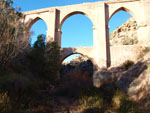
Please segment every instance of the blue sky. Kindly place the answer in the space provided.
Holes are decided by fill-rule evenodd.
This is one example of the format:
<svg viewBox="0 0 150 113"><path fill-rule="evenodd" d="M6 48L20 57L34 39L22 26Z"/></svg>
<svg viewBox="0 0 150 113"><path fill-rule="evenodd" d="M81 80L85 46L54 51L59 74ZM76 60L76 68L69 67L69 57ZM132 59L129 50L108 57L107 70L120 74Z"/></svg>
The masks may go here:
<svg viewBox="0 0 150 113"><path fill-rule="evenodd" d="M88 2L105 1L103 0L12 0L14 1L14 5L16 5L20 7L21 7L22 11L26 11L38 9L43 8L58 6L62 6L76 4Z"/></svg>
<svg viewBox="0 0 150 113"><path fill-rule="evenodd" d="M78 14L70 17L65 21L62 27L62 42L61 47L68 47L87 46L92 46L93 44L93 30L92 32L93 25L90 19L84 15ZM14 6L20 7L22 12L27 11L44 8L50 7L61 6L76 4L88 2L104 1L102 0L14 0ZM110 33L117 27L118 27L128 19L131 15L123 11L120 11L113 16L109 23L110 29ZM37 35L42 34L46 34L47 27L44 21L40 20L33 25L30 31L33 31L34 33L31 38L32 42L30 43L33 43L36 39Z"/></svg>

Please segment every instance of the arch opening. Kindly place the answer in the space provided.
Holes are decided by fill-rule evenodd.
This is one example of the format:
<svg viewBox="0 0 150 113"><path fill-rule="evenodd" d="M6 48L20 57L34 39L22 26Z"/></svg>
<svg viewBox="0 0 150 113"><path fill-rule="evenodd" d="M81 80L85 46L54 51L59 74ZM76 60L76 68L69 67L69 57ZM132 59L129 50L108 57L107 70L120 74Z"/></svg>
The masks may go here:
<svg viewBox="0 0 150 113"><path fill-rule="evenodd" d="M124 7L121 7L119 8L113 12L109 19L109 22L113 16L120 11L122 11L126 12L131 15L133 15L131 16L135 18L134 13L128 9Z"/></svg>
<svg viewBox="0 0 150 113"><path fill-rule="evenodd" d="M60 38L61 42L61 47L71 47L88 46L93 46L93 24L89 18L87 17L85 13L81 12L75 12L68 14L62 21L60 25L60 29L62 32L62 34Z"/></svg>
<svg viewBox="0 0 150 113"><path fill-rule="evenodd" d="M65 16L62 20L60 24L60 29L61 29L64 22L70 17L74 15L79 14L84 15L88 17L84 12L78 11L74 11L76 12L72 12Z"/></svg>
<svg viewBox="0 0 150 113"><path fill-rule="evenodd" d="M62 64L68 64L75 61L80 62L90 59L88 57L80 53L73 53L71 54L70 54L64 57L62 61Z"/></svg>
<svg viewBox="0 0 150 113"><path fill-rule="evenodd" d="M38 17L33 20L31 22L29 26L30 36L29 43L31 46L32 48L33 46L35 41L37 41L37 37L42 34L46 36L44 37L47 37L47 26L45 21ZM46 38L45 41L46 43Z"/></svg>
<svg viewBox="0 0 150 113"><path fill-rule="evenodd" d="M93 64L90 58L80 53L73 53L68 55L63 59L62 64L62 66L60 72L61 77L63 77L70 72L71 72L71 73L75 71L76 72L79 74L81 72L88 72L88 74L92 75L93 73Z"/></svg>
<svg viewBox="0 0 150 113"><path fill-rule="evenodd" d="M131 11L127 9L122 7L123 8L120 8L114 12L110 18L109 23L109 34L110 44L111 46L116 45L133 45L138 43L137 30L137 23L132 12Z"/></svg>

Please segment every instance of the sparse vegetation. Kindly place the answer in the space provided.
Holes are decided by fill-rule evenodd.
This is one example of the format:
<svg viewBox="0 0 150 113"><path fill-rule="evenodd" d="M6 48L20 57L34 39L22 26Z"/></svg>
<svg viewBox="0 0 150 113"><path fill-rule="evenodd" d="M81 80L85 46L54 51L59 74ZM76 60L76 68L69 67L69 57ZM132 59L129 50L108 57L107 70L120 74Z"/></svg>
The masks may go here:
<svg viewBox="0 0 150 113"><path fill-rule="evenodd" d="M57 82L56 81L58 75L59 67L59 47L57 47L56 43L52 42L49 42L46 46L43 42L45 38L45 36L43 35L39 35L37 40L33 48L30 48L30 50L23 58L15 60L11 61L11 65L8 65L2 73L1 71L0 80L0 89L2 92L2 96L7 96L8 100L9 98L9 104L8 102L9 108L5 108L8 107L8 106L4 106L2 102L2 109L0 104L0 112L3 113L28 113L29 111L32 113L38 113L38 112L42 113L47 113L43 107L35 109L34 107L38 105L45 106L43 102L39 102L48 98L45 97L51 98L47 96L47 93L43 95L42 91L47 91L47 89L55 86ZM22 61L23 60L25 61L23 62L18 62L18 60ZM9 70L11 67L11 71Z"/></svg>
<svg viewBox="0 0 150 113"><path fill-rule="evenodd" d="M27 39L29 35L28 34L26 31L26 27L25 25L21 23L22 15L19 11L19 10L12 7L13 3L13 1L11 0L1 0L0 3L0 12L1 10L0 17L0 50L0 68L2 68L12 59L16 57L19 52L28 46L27 45L26 41L27 43L26 37Z"/></svg>
<svg viewBox="0 0 150 113"><path fill-rule="evenodd" d="M122 45L133 45L134 43L134 39L126 38L127 39L123 40Z"/></svg>
<svg viewBox="0 0 150 113"><path fill-rule="evenodd" d="M115 92L115 94L112 99L112 101L113 107L117 109L120 108L120 107L122 103L122 101L126 99L126 97L124 93L118 90Z"/></svg>

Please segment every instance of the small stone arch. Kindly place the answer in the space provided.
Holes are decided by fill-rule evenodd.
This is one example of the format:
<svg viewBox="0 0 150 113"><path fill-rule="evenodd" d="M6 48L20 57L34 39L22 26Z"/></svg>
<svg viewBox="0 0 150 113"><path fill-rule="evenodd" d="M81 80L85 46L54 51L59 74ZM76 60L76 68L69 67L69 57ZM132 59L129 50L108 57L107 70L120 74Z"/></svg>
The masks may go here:
<svg viewBox="0 0 150 113"><path fill-rule="evenodd" d="M60 54L61 58L60 56L60 61L61 63L64 59L73 54L80 54L87 57L91 60L93 61L94 60L92 54L93 56L93 48L89 47L78 47L74 48L61 48Z"/></svg>
<svg viewBox="0 0 150 113"><path fill-rule="evenodd" d="M62 64L63 61L68 57L75 54L78 54L87 58L94 63L93 58L90 57L82 53L76 52L71 52L73 53L69 53L64 56L62 56L60 60L60 64Z"/></svg>
<svg viewBox="0 0 150 113"><path fill-rule="evenodd" d="M60 61L60 63L61 65L63 61L68 57L75 54L79 54L83 56L87 56L86 57L88 56L81 54L83 53L74 52L67 54L67 55L62 57Z"/></svg>
<svg viewBox="0 0 150 113"><path fill-rule="evenodd" d="M65 16L64 17L60 22L59 30L60 29L61 31L62 26L65 21L66 20L70 17L77 14L81 14L84 15L90 19L93 25L93 22L91 18L90 18L88 14L82 11L74 11L70 13Z"/></svg>
<svg viewBox="0 0 150 113"><path fill-rule="evenodd" d="M109 22L113 15L114 15L118 12L122 10L132 15L136 21L135 15L132 11L125 7L121 7L117 9L110 15L109 19L108 23Z"/></svg>

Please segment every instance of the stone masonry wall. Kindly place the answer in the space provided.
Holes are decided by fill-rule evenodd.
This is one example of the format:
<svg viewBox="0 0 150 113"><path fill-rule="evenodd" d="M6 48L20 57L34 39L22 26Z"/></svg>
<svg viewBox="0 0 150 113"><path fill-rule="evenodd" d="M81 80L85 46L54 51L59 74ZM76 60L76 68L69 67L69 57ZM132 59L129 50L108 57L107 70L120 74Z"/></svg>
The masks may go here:
<svg viewBox="0 0 150 113"><path fill-rule="evenodd" d="M135 61L137 60L137 57L143 49L143 47L138 45L115 45L117 46L112 46L110 47L111 55L111 66L116 66L120 65L126 61L126 60L130 60Z"/></svg>

